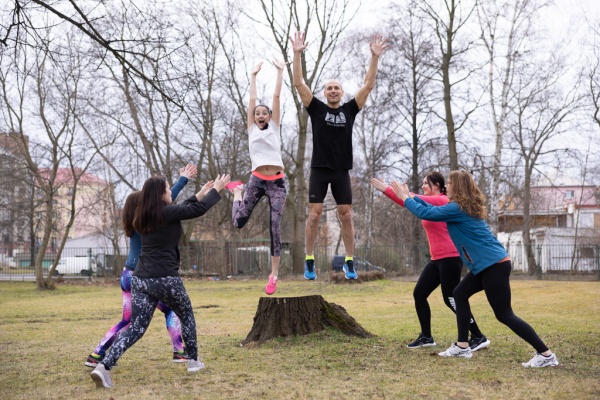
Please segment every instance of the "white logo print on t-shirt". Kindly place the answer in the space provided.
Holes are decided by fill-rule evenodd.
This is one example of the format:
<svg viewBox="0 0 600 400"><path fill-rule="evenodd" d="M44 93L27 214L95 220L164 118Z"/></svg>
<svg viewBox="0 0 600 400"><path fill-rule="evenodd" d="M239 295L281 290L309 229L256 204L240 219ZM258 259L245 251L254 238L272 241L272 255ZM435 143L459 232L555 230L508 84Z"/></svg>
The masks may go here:
<svg viewBox="0 0 600 400"><path fill-rule="evenodd" d="M345 125L346 121L345 115L341 111L338 115L327 112L326 116L325 117L325 121L328 125L341 127Z"/></svg>

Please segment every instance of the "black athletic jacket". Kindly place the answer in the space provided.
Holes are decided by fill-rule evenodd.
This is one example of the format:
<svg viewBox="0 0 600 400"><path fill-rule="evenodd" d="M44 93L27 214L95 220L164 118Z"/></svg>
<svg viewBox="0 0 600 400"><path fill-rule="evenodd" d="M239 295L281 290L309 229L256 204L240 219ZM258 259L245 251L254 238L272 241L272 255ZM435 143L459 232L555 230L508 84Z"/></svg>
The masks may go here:
<svg viewBox="0 0 600 400"><path fill-rule="evenodd" d="M160 228L153 232L141 235L142 246L138 264L133 275L142 278L153 278L171 276L179 276L178 272L180 263L179 243L182 233L182 226L180 221L196 218L203 215L222 198L216 189L211 189L203 199L199 201L194 195L180 204L173 204L163 207L162 214L164 223Z"/></svg>

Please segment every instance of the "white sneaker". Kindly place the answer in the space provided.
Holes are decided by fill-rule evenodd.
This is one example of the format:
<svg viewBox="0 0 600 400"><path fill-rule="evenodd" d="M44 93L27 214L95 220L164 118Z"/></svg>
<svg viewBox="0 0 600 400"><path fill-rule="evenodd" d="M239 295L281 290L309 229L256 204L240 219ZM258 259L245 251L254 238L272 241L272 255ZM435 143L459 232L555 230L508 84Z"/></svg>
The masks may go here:
<svg viewBox="0 0 600 400"><path fill-rule="evenodd" d="M205 364L201 361L200 360L196 360L190 359L188 362L187 368L188 372L196 372L200 370L205 368Z"/></svg>
<svg viewBox="0 0 600 400"><path fill-rule="evenodd" d="M554 353L549 356L544 356L538 353L535 353L532 359L525 363L522 363L523 367L530 368L541 368L551 366L558 366L559 362Z"/></svg>
<svg viewBox="0 0 600 400"><path fill-rule="evenodd" d="M465 349L464 349L460 347L455 343L453 343L448 349L443 352L438 353L439 356L446 357L454 357L471 358L472 356L472 352L470 346Z"/></svg>
<svg viewBox="0 0 600 400"><path fill-rule="evenodd" d="M96 387L99 388L103 387L105 388L109 388L113 387L112 380L111 381L110 371L105 368L104 364L100 363L96 367L91 374L91 379L96 383Z"/></svg>

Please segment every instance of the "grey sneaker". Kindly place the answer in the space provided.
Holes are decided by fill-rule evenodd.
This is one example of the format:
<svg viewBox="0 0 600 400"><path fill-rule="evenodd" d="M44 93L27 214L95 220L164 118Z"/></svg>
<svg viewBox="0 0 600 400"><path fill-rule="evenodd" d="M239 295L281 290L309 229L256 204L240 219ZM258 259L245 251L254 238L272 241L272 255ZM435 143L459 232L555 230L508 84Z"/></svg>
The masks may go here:
<svg viewBox="0 0 600 400"><path fill-rule="evenodd" d="M188 362L187 368L188 372L196 372L200 370L205 368L205 364L201 361L200 360L196 360L190 359Z"/></svg>
<svg viewBox="0 0 600 400"><path fill-rule="evenodd" d="M460 347L455 343L453 343L448 349L443 352L438 353L439 356L448 357L454 357L471 358L472 356L472 352L470 346L465 349L464 349Z"/></svg>
<svg viewBox="0 0 600 400"><path fill-rule="evenodd" d="M551 366L558 366L559 362L554 353L549 356L544 356L538 353L535 353L532 359L525 363L522 363L523 367L530 368L541 368Z"/></svg>
<svg viewBox="0 0 600 400"><path fill-rule="evenodd" d="M110 371L105 368L104 364L100 363L96 367L92 372L91 375L92 380L96 383L96 388L109 388L113 387L112 380L111 381Z"/></svg>

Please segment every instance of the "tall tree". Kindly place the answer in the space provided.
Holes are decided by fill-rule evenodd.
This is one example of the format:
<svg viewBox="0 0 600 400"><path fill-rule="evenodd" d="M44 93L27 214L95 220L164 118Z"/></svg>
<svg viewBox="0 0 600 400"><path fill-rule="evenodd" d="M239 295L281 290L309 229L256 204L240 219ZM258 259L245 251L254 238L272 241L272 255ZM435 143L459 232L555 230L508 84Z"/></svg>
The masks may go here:
<svg viewBox="0 0 600 400"><path fill-rule="evenodd" d="M4 50L0 53L1 63L0 85L2 93L4 116L10 130L15 134L18 151L34 180L33 193L40 199L40 206L32 211L40 212L42 233L32 231L32 239L37 251L35 262L37 288L53 289L52 275L75 219L77 186L79 179L92 161L94 154L86 150L85 144L78 139L78 125L74 116L78 110L78 91L82 71L87 61L74 48L83 45L67 34L65 43L56 42L55 46L60 46L60 51L49 44L31 52L27 48L16 46L9 52ZM53 237L61 238L54 253L55 260L46 277L43 273L42 265L47 255L47 249L54 246ZM72 187L70 203L60 205L57 199L61 186L67 184ZM58 213L66 211L69 215L64 226L57 226ZM70 175L67 181L58 173L61 166L66 167ZM37 140L27 139L29 131L39 133L41 138ZM34 109L28 109L25 104L35 104Z"/></svg>
<svg viewBox="0 0 600 400"><path fill-rule="evenodd" d="M534 57L530 58L527 68L520 69L511 88L511 94L515 100L515 105L510 116L511 147L520 155L524 173L523 190L523 222L522 231L523 243L527 253L528 269L530 274L540 274L541 270L536 262L533 244L531 238L531 191L532 177L539 165L552 160L555 164L560 161L560 155L565 154L569 147L558 145L558 138L571 128L571 120L580 104L580 96L577 90L577 85L573 85L570 90L564 91L560 79L568 70L564 62L556 54L552 59L535 62Z"/></svg>
<svg viewBox="0 0 600 400"><path fill-rule="evenodd" d="M534 0L501 1L493 0L482 0L478 3L477 10L481 32L481 38L488 57L488 70L487 83L491 121L495 135L495 141L493 159L491 169L491 185L489 193L489 225L495 235L498 231L498 202L500 182L502 170L502 154L507 115L512 104L510 96L514 76L515 62L524 50L523 46L526 41L534 39L531 36L532 25L540 9L545 6L545 2Z"/></svg>
<svg viewBox="0 0 600 400"><path fill-rule="evenodd" d="M459 168L457 145L457 133L465 124L477 105L471 105L469 99L460 99L464 104L457 107L465 109L460 116L455 115L456 101L455 97L460 97L455 93L457 84L467 81L473 71L480 67L468 68L462 62L475 40L471 39L462 40L459 36L459 31L466 31L465 26L474 12L477 0L466 5L467 1L459 0L429 0L419 2L421 10L427 15L436 35L440 59L438 63L442 86L444 112L442 118L446 125L450 171Z"/></svg>

